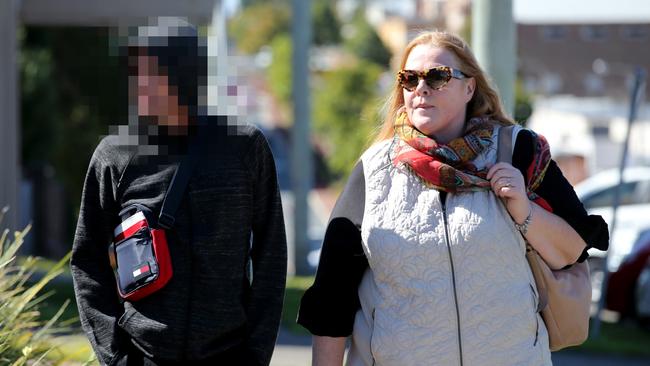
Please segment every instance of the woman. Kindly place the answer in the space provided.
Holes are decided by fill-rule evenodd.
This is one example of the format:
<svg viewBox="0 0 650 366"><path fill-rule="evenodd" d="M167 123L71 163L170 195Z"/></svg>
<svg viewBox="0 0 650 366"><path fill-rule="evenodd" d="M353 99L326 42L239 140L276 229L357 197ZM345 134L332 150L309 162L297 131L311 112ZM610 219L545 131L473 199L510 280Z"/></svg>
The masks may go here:
<svg viewBox="0 0 650 366"><path fill-rule="evenodd" d="M497 96L466 43L456 36L441 32L426 32L407 44L384 125L375 143L362 155L334 209L325 237L316 282L303 296L298 322L314 333L313 359L315 365L342 365L346 338L352 334L348 365L551 365L546 328L537 311L537 294L534 280L524 256L526 239L552 268L558 269L587 258L587 247L608 248L607 224L598 216L588 216L572 188L551 159L545 139L528 130L515 128L513 164L495 162L499 127L514 124L503 111Z"/></svg>

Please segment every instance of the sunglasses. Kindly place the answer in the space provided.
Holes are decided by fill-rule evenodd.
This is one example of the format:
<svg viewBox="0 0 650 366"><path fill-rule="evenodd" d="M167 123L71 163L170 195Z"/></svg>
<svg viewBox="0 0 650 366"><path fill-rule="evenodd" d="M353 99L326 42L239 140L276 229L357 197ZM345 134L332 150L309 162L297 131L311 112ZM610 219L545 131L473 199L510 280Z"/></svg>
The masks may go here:
<svg viewBox="0 0 650 366"><path fill-rule="evenodd" d="M459 70L446 66L437 66L426 71L404 70L398 71L397 80L400 86L408 91L412 91L415 90L419 83L419 79L424 79L425 83L432 89L437 90L442 88L452 79L450 78L462 79L470 77Z"/></svg>

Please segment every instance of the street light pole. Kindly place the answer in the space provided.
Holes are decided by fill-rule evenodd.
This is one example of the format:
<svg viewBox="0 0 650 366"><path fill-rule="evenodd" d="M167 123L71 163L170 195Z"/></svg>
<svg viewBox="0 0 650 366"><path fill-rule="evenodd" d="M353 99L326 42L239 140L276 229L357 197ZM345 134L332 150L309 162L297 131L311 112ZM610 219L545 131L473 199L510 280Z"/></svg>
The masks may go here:
<svg viewBox="0 0 650 366"><path fill-rule="evenodd" d="M511 117L514 113L515 97L514 88L516 77L516 27L514 22L512 0L475 0L472 11L472 47L479 63L495 83L506 111Z"/></svg>
<svg viewBox="0 0 650 366"><path fill-rule="evenodd" d="M294 200L294 255L296 274L308 274L307 255L309 250L307 233L308 223L308 195L312 186L313 171L312 164L312 156L310 140L310 105L309 82L309 52L311 44L311 0L293 0L292 49L292 84L294 120L292 130L292 144L291 165L292 185Z"/></svg>
<svg viewBox="0 0 650 366"><path fill-rule="evenodd" d="M617 211L620 201L620 194L622 186L624 182L624 171L627 161L629 142L633 123L636 119L638 108L643 99L647 73L642 67L636 67L634 74L634 84L631 90L631 96L626 135L623 146L623 150L619 167L619 182L614 192L612 211L612 221L609 229L611 239L617 224ZM601 323L600 315L605 305L609 275L608 261L609 255L605 251L603 274L599 303L591 333L592 338L598 338L600 333Z"/></svg>

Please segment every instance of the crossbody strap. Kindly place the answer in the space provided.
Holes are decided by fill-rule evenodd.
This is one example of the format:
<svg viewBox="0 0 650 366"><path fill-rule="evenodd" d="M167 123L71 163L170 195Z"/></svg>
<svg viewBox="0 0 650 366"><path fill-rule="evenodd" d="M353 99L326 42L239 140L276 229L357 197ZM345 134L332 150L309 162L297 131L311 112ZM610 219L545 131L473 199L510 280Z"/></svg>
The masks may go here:
<svg viewBox="0 0 650 366"><path fill-rule="evenodd" d="M183 197L187 185L198 160L197 156L200 142L199 134L191 139L187 154L183 157L172 178L164 199L161 208L158 220L158 225L165 229L170 229L175 224L175 216Z"/></svg>

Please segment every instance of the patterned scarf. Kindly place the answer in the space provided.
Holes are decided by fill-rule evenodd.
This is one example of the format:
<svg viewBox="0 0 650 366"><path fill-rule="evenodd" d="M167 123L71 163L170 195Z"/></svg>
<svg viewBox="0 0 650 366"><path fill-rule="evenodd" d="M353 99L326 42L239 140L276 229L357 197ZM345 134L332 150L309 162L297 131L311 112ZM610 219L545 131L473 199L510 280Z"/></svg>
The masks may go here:
<svg viewBox="0 0 650 366"><path fill-rule="evenodd" d="M432 138L425 135L413 127L407 117L406 113L402 112L398 117L394 126L396 137L400 140L395 146L393 164L406 166L412 170L427 186L452 193L473 191L490 190L490 183L486 178L488 168L477 169L473 162L477 157L493 144L492 137L495 124L486 117L478 117L470 119L467 123L464 135L451 141L447 144L439 144ZM527 168L527 190L529 198L539 203L540 197L533 192L541 182L550 162L550 151L546 140L542 137L534 134L535 148L532 164Z"/></svg>

